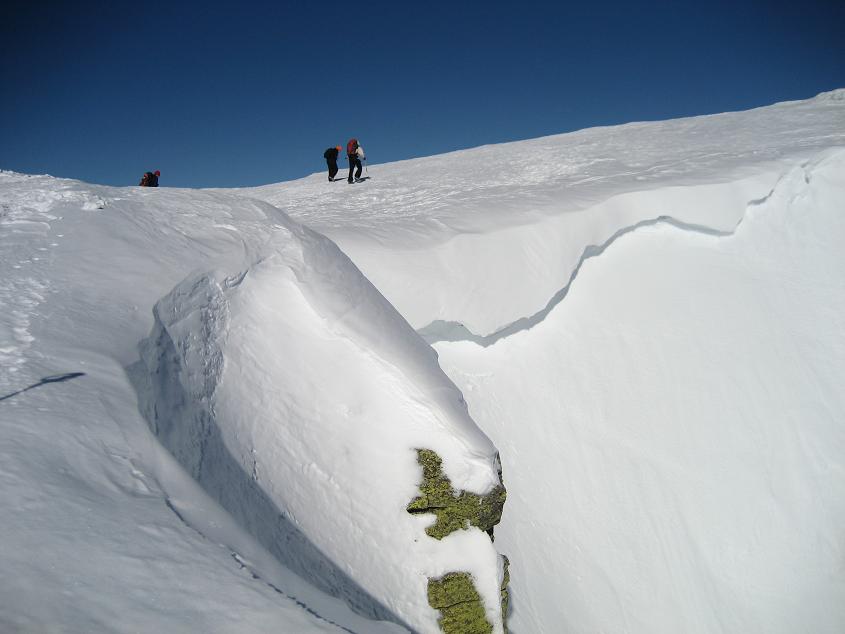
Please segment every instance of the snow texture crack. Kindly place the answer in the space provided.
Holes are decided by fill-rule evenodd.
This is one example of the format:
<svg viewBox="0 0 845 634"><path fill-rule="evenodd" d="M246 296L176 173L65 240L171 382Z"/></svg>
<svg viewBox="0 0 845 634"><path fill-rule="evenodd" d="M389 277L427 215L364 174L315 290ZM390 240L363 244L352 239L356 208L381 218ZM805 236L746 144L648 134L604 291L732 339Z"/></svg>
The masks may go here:
<svg viewBox="0 0 845 634"><path fill-rule="evenodd" d="M357 634L356 632L331 620L324 617L295 596L281 589L271 582L264 579L235 551L223 545L228 551L233 560L237 562L240 568L247 571L253 579L265 584L277 593L292 601L296 605L308 613L316 618L351 634ZM186 527L197 533L203 539L207 541L211 541L203 532L191 524L175 506L172 502L170 498L166 497L164 499L166 505Z"/></svg>
<svg viewBox="0 0 845 634"><path fill-rule="evenodd" d="M600 245L588 245L583 251L566 284L554 294L543 308L534 314L519 319L488 335L476 335L460 322L452 321L436 320L416 331L429 343L469 341L486 348L499 340L529 329L542 322L551 311L564 300L578 276L582 267L587 260L600 256L614 243L622 237L643 228L658 225L667 225L684 231L724 238L733 235L742 222L741 219L731 231L724 231L694 223L690 223L665 215L654 218L646 219L629 226L621 228ZM749 202L749 206L762 204L772 193L771 191L765 198Z"/></svg>

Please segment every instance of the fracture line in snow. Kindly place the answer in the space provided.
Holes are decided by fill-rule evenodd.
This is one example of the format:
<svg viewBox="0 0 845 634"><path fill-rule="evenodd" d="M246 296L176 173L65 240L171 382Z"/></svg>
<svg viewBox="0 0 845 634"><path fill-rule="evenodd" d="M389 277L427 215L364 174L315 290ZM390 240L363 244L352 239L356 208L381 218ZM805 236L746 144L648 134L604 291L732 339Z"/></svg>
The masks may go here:
<svg viewBox="0 0 845 634"><path fill-rule="evenodd" d="M460 322L437 320L417 330L418 334L429 343L470 341L484 347L492 345L501 339L529 329L541 322L567 295L585 262L602 254L621 237L645 227L665 224L689 232L719 237L725 237L733 235L741 223L742 218L731 231L724 231L698 224L685 222L670 216L663 215L656 218L646 219L618 230L601 245L589 245L585 248L566 285L553 295L544 308L533 314L519 319L487 335L476 335ZM749 206L763 204L771 195L771 191L767 196L750 202Z"/></svg>
<svg viewBox="0 0 845 634"><path fill-rule="evenodd" d="M746 217L744 213L732 230L725 231L695 223L689 223L667 215L646 219L629 226L621 228L600 245L589 245L585 248L566 285L553 295L544 308L530 316L521 318L487 335L476 335L460 322L437 320L416 331L431 345L440 342L455 342L468 341L486 348L502 339L529 329L541 322L567 295L585 262L604 253L618 239L641 228L658 225L667 225L688 232L719 237L728 237L734 235ZM809 184L812 167L831 152L839 153L840 149L823 152L814 159L804 161L794 168L782 174L770 191L763 197L748 201L746 209L763 205L771 198L781 183L793 173L794 169L802 170L804 183Z"/></svg>
<svg viewBox="0 0 845 634"><path fill-rule="evenodd" d="M356 632L328 619L320 615L300 600L293 596L285 592L272 583L263 579L235 552L230 552L232 557L241 567L249 572L253 579L263 582L276 592L293 601L298 606L316 618L351 634L357 634Z"/></svg>
<svg viewBox="0 0 845 634"><path fill-rule="evenodd" d="M253 579L264 583L277 593L292 601L298 606L316 618L351 634L357 634L356 632L331 620L324 617L319 614L298 598L284 591L274 584L262 578L238 553L227 546L223 545L228 550L231 557L237 562L241 569L245 569L250 574ZM176 516L183 524L198 534L207 541L210 541L204 533L191 524L179 510L175 506L169 498L165 496L164 500L166 505Z"/></svg>

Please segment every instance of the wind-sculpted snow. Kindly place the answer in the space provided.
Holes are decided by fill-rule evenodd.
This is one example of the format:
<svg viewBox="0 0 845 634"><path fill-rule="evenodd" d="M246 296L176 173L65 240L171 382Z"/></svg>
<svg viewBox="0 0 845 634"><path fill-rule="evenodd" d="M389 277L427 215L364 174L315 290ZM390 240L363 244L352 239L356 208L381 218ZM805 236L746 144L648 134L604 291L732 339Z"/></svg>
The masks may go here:
<svg viewBox="0 0 845 634"><path fill-rule="evenodd" d="M664 216L719 231L732 231L751 201L765 197L783 172L826 148L845 145L845 102L840 89L805 101L783 103L744 112L589 129L566 134L478 148L368 168L371 179L362 184L328 183L322 173L298 181L238 191L272 202L302 222L332 238L417 330L441 322L461 324L474 336L486 337L541 311L569 279L589 245L602 245L623 229ZM377 148L367 147L371 160L377 160Z"/></svg>
<svg viewBox="0 0 845 634"><path fill-rule="evenodd" d="M291 183L230 192L100 187L63 179L0 172L0 506L0 632L392 632L434 629L439 618L451 628L501 626L501 604L516 632L845 632L843 416L845 290L843 286L845 90L747 112L604 128L369 167L370 181L351 186L317 175ZM495 543L513 561L510 570L483 532L500 517L496 451L475 420L500 448L508 492ZM406 323L430 334L454 386L439 370L436 355ZM266 201L335 241L367 278L337 248Z"/></svg>
<svg viewBox="0 0 845 634"><path fill-rule="evenodd" d="M243 271L277 228L297 226L271 206L233 196L177 190L97 187L71 181L1 172L0 181L0 355L0 504L6 511L0 515L0 631L160 632L399 632L403 627L360 617L340 601L310 585L281 564L198 487L152 435L138 409L137 397L125 369L138 359L137 344L151 332L153 304L193 270L217 266Z"/></svg>
<svg viewBox="0 0 845 634"><path fill-rule="evenodd" d="M419 334L429 343L469 341L485 347L493 344L503 338L531 328L540 322L565 298L586 260L599 256L619 238L641 228L662 224L672 226L681 230L708 235L721 236L731 236L734 232L722 231L679 221L670 217L662 216L657 218L641 221L634 225L619 230L601 245L591 245L586 248L572 272L566 285L553 295L544 308L533 315L522 318L487 336L479 336L469 331L462 323L437 321L419 330Z"/></svg>
<svg viewBox="0 0 845 634"><path fill-rule="evenodd" d="M371 619L394 620L419 632L437 632L437 614L428 604L427 581L455 571L472 573L494 631L501 632L499 559L485 530L468 527L438 541L425 533L433 515L411 515L404 509L416 496L422 478L416 448L433 449L443 460L444 470L457 488L484 495L499 485L498 460L494 447L469 417L461 394L439 369L434 352L329 240L301 228L278 228L247 269L191 276L156 305L154 331L141 347L147 385L141 389L141 404L156 433L192 475L285 565Z"/></svg>
<svg viewBox="0 0 845 634"><path fill-rule="evenodd" d="M584 260L565 298L529 329L516 332L485 348L471 342L438 343L441 363L467 397L471 413L499 446L508 478L508 510L496 534L496 544L519 564L511 570L512 627L516 631L744 632L766 634L806 631L834 634L845 629L845 579L841 566L845 519L845 392L840 388L845 378L845 215L845 150L828 150L783 175L771 195L751 206L734 235L706 235L659 222L621 235L598 256Z"/></svg>

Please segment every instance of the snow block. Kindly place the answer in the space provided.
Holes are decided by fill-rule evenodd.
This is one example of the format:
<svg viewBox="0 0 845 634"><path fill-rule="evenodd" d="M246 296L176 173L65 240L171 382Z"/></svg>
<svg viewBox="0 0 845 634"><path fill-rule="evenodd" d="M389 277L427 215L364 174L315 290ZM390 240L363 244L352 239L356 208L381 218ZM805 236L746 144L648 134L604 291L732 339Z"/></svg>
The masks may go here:
<svg viewBox="0 0 845 634"><path fill-rule="evenodd" d="M223 507L285 566L367 618L392 621L417 632L438 633L437 613L426 600L427 581L457 570L472 575L486 621L497 634L504 631L500 610L501 563L488 535L501 516L504 493L497 450L469 416L462 394L438 367L437 356L330 240L290 223L239 268L196 273L179 284L155 306L153 332L141 345L140 405L156 435L190 473ZM422 490L418 511L431 510L440 518L430 540L422 534L430 519L406 512L409 500ZM418 461L424 466L424 484L420 490ZM415 447L428 448L415 460Z"/></svg>

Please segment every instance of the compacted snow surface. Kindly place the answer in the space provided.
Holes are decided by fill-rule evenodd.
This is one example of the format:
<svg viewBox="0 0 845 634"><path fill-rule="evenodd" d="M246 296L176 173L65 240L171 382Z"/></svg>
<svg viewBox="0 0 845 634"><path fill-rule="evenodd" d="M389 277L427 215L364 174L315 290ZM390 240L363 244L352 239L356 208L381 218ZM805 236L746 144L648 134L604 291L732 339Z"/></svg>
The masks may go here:
<svg viewBox="0 0 845 634"><path fill-rule="evenodd" d="M0 631L436 632L438 613L427 605L426 580L452 570L471 571L493 631L504 631L498 609L501 552L511 559L509 630L516 632L845 632L845 256L845 90L746 112L598 129L368 168L371 179L351 186L319 174L289 183L229 191L101 187L49 177L0 172L0 563ZM494 542L474 527L435 541L423 532L434 518L405 512L421 479L414 448L437 450L454 487L482 494L497 485L499 464L509 497Z"/></svg>

